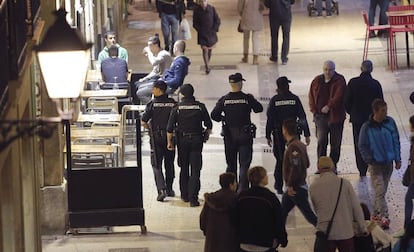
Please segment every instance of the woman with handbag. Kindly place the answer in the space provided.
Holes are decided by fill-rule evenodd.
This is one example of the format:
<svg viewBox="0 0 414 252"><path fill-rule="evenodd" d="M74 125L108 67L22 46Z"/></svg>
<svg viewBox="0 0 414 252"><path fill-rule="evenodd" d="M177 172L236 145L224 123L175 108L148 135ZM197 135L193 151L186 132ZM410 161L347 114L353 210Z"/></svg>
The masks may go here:
<svg viewBox="0 0 414 252"><path fill-rule="evenodd" d="M310 197L318 220L316 228L318 232L314 250L316 252L334 252L337 248L342 252L355 252L353 235L368 235L360 203L350 182L345 179L337 177L333 171L334 165L331 157L321 156L318 161L318 170L320 173L320 177L316 179L310 186L309 191ZM354 226L356 229L356 234L354 234Z"/></svg>
<svg viewBox="0 0 414 252"><path fill-rule="evenodd" d="M202 50L203 58L205 66L205 73L209 74L211 70L209 64L211 57L213 49L218 40L217 34L221 21L215 9L212 5L208 4L208 0L198 0L198 5L194 11L193 16L193 28L198 32L197 40Z"/></svg>
<svg viewBox="0 0 414 252"><path fill-rule="evenodd" d="M244 63L248 62L249 47L250 33L252 33L252 39L253 61L253 65L258 65L258 57L260 46L260 40L259 36L264 26L263 16L264 4L262 0L238 0L238 11L241 18L239 25L239 29L243 31L243 57L241 61Z"/></svg>

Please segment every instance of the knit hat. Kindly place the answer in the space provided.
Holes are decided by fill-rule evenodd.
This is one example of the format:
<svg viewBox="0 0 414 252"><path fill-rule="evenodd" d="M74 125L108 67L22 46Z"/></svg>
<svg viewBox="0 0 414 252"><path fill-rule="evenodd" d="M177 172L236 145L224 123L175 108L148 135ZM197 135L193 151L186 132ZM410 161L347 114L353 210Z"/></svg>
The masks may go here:
<svg viewBox="0 0 414 252"><path fill-rule="evenodd" d="M326 156L321 156L318 161L318 169L321 170L332 170L334 168L334 164L331 158Z"/></svg>
<svg viewBox="0 0 414 252"><path fill-rule="evenodd" d="M179 92L185 97L189 97L193 96L194 92L194 89L192 85L190 84L186 84L182 85Z"/></svg>

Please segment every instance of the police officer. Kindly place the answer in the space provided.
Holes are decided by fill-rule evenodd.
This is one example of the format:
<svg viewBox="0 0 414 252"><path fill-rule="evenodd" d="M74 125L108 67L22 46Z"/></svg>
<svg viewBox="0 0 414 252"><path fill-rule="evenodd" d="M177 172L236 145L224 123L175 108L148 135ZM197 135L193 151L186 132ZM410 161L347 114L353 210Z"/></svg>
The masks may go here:
<svg viewBox="0 0 414 252"><path fill-rule="evenodd" d="M142 116L142 126L148 129L150 134L151 156L151 161L156 185L158 192L157 201L163 201L166 196L175 196L175 192L173 190L173 181L175 176L174 165L175 151L167 149L167 136L166 128L170 113L172 109L176 104L175 100L168 97L165 93L167 86L165 82L161 80L154 81L152 92L155 97L148 103ZM162 170L162 163L164 159L165 175L165 179Z"/></svg>
<svg viewBox="0 0 414 252"><path fill-rule="evenodd" d="M227 167L226 172L231 172L237 175L237 155L239 155L240 168L238 192L248 189L249 185L247 174L248 169L252 160L252 147L255 130L255 126L251 122L250 115L251 111L258 113L263 111L263 107L253 96L253 95L242 92L243 82L241 81L245 81L240 73L236 73L229 76L229 81L232 91L219 99L211 113L212 119L218 122L222 122L222 134L224 138L225 152Z"/></svg>
<svg viewBox="0 0 414 252"><path fill-rule="evenodd" d="M184 202L190 202L191 207L199 206L198 195L200 188L200 173L202 166L202 152L203 142L207 140L211 132L212 124L209 114L204 104L197 101L193 95L194 89L191 84L184 84L180 89L179 93L183 96L177 106L173 108L168 121L167 130L167 138L168 142L167 149L174 150L173 136L176 136L178 151L178 163L181 168L180 175L180 185L181 197Z"/></svg>
<svg viewBox="0 0 414 252"><path fill-rule="evenodd" d="M288 119L292 119L298 122L298 128L300 131L303 129L306 145L309 145L310 141L310 132L305 113L301 102L298 96L294 95L289 89L289 83L291 82L287 77L283 76L278 78L276 82L277 86L277 94L271 98L267 111L266 137L269 147L273 147L273 153L276 159L276 163L274 172L275 182L274 187L278 194L283 194L283 182L282 171L283 157L285 150L286 141L283 136L282 131L282 122ZM302 132L298 132L299 136ZM273 141L271 140L273 135Z"/></svg>

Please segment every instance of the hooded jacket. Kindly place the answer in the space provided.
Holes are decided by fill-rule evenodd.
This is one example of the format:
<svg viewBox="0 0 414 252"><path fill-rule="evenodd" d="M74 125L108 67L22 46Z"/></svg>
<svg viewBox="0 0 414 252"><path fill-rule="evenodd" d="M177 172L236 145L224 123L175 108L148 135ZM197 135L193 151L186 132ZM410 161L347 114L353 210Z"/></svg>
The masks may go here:
<svg viewBox="0 0 414 252"><path fill-rule="evenodd" d="M188 73L188 69L190 64L191 64L190 60L186 56L182 55L175 57L170 67L165 73L162 79L166 82L167 86L173 89L178 89L183 83L184 79Z"/></svg>
<svg viewBox="0 0 414 252"><path fill-rule="evenodd" d="M365 122L362 127L360 132L358 148L364 161L368 164L385 165L392 164L393 161L401 161L400 146L399 135L397 127L395 122L392 118L388 116L381 122L376 122L371 115L369 121Z"/></svg>
<svg viewBox="0 0 414 252"><path fill-rule="evenodd" d="M221 189L213 193L206 193L204 196L206 200L200 215L200 228L205 236L205 243L204 252L239 252L239 243L236 230L236 210L235 210L237 199L237 194L229 189Z"/></svg>

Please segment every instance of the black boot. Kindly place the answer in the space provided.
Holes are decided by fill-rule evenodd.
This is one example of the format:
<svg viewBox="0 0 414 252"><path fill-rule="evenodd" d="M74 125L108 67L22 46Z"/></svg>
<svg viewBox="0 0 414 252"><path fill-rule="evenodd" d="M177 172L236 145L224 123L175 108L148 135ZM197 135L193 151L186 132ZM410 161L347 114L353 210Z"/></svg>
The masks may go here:
<svg viewBox="0 0 414 252"><path fill-rule="evenodd" d="M157 201L164 202L162 201L166 198L167 194L166 196L166 191L164 190L159 190L158 192Z"/></svg>

